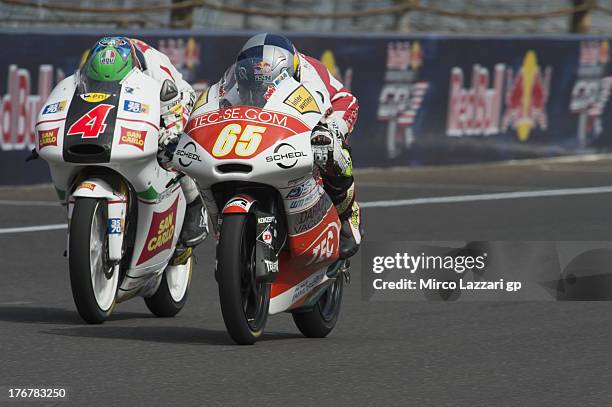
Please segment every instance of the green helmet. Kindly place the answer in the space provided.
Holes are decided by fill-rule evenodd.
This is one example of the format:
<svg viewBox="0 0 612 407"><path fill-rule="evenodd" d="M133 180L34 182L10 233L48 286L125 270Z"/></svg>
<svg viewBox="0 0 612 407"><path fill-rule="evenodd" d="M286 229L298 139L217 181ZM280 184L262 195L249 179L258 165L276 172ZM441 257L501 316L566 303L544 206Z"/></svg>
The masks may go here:
<svg viewBox="0 0 612 407"><path fill-rule="evenodd" d="M134 67L134 57L132 52L128 52L132 49L128 39L121 37L105 37L99 41L92 49L85 67L85 74L91 79L96 81L113 82L121 81Z"/></svg>

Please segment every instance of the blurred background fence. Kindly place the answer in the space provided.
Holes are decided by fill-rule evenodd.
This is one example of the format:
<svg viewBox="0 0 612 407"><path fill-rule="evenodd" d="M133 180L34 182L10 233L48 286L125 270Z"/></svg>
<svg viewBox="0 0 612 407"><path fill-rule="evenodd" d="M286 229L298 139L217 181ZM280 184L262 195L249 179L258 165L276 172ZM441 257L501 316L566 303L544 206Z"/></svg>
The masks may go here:
<svg viewBox="0 0 612 407"><path fill-rule="evenodd" d="M311 32L370 32L374 31L468 33L561 33L572 32L596 34L612 33L612 0L388 0L158 0L154 1L134 0L108 0L102 3L96 0L0 0L0 27L60 27L175 28L218 30L273 30Z"/></svg>
<svg viewBox="0 0 612 407"><path fill-rule="evenodd" d="M486 161L612 151L612 26L612 0L368 0L188 0L105 0L0 0L0 41L5 44L0 73L0 185L49 181L44 162L24 163L24 159L38 140L33 128L53 86L73 72L94 40L109 33L138 37L166 54L198 92L202 92L222 74L252 31L285 31L303 53L317 58L360 99L359 119L352 137L353 157L359 167L409 166Z"/></svg>

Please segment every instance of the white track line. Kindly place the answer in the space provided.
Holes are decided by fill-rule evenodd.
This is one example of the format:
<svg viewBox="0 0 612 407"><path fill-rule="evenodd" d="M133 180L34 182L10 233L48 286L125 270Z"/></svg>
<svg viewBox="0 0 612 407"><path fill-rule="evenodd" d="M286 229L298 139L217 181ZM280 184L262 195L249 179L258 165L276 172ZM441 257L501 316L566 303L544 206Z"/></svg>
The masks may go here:
<svg viewBox="0 0 612 407"><path fill-rule="evenodd" d="M486 194L464 195L433 197L419 198L399 200L377 201L365 202L360 203L360 208L371 208L390 207L409 206L427 204L454 203L499 200L529 198L580 195L612 193L612 186L601 186L600 187L574 188L528 191L520 191ZM67 229L67 224L53 224L51 225L42 225L0 229L0 234L18 233L51 230Z"/></svg>
<svg viewBox="0 0 612 407"><path fill-rule="evenodd" d="M0 200L0 205L23 206L53 206L57 207L61 206L61 203L57 201L36 201L14 200Z"/></svg>
<svg viewBox="0 0 612 407"><path fill-rule="evenodd" d="M600 166L596 167L590 166L568 166L552 165L546 164L548 165L541 165L537 168L541 171L567 172L576 173L604 173L608 174L612 172L612 167L608 166Z"/></svg>
<svg viewBox="0 0 612 407"><path fill-rule="evenodd" d="M578 188L557 189L549 190L523 191L506 192L486 194L464 195L419 198L399 200L378 201L366 202L360 203L360 207L365 208L395 207L428 204L471 202L497 200L546 197L593 194L612 193L612 186L602 186L600 187Z"/></svg>
<svg viewBox="0 0 612 407"><path fill-rule="evenodd" d="M66 229L68 224L51 224L49 225L40 225L23 227L7 228L0 228L0 234L20 233L29 232L43 231L54 230Z"/></svg>
<svg viewBox="0 0 612 407"><path fill-rule="evenodd" d="M360 188L364 187L371 188L391 188L431 190L439 189L448 190L469 190L473 191L478 190L482 190L506 192L518 189L519 188L526 188L534 190L544 189L542 188L532 188L524 186L508 186L500 185L478 184L447 184L433 183L429 184L410 182L401 182L357 181L357 187Z"/></svg>

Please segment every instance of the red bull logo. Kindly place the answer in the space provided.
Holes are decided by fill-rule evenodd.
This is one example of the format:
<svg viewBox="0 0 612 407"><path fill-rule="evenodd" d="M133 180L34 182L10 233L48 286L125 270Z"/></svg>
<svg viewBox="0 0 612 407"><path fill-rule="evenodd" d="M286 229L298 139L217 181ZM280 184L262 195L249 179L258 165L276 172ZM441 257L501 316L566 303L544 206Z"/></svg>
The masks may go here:
<svg viewBox="0 0 612 407"><path fill-rule="evenodd" d="M394 70L404 71L409 69L416 70L422 65L423 59L423 54L419 41L411 42L407 41L405 42L390 42L387 46L387 69Z"/></svg>
<svg viewBox="0 0 612 407"><path fill-rule="evenodd" d="M516 131L516 136L522 142L526 142L535 127L545 131L548 125L546 109L549 95L549 88L552 70L548 66L542 74L535 51L530 50L525 55L521 66L515 76L512 69L502 63L495 66L492 80L488 69L477 64L473 68L470 88L463 88L464 77L463 70L457 67L451 70L449 104L446 136L485 136L496 135L511 129Z"/></svg>
<svg viewBox="0 0 612 407"><path fill-rule="evenodd" d="M451 72L448 118L447 123L447 136L480 135L491 135L498 134L500 130L500 121L502 109L504 76L506 67L502 64L497 64L494 69L493 78L493 87L489 88L490 74L488 69L479 65L474 65L472 72L471 88L463 88L464 74L461 68L453 68Z"/></svg>
<svg viewBox="0 0 612 407"><path fill-rule="evenodd" d="M347 68L343 73L339 66L336 63L335 56L331 50L326 50L321 54L320 60L330 72L332 76L341 82L347 90L350 90L352 81L353 73L353 68L351 67Z"/></svg>
<svg viewBox="0 0 612 407"><path fill-rule="evenodd" d="M189 37L185 50L185 64L188 69L193 69L195 65L198 65L200 61L200 52L199 47L193 37Z"/></svg>
<svg viewBox="0 0 612 407"><path fill-rule="evenodd" d="M610 59L609 50L609 45L608 41L604 40L605 41L588 41L582 42L580 46L579 63L581 66L590 65L606 65Z"/></svg>
<svg viewBox="0 0 612 407"><path fill-rule="evenodd" d="M265 74L269 74L271 71L271 64L267 62L262 60L254 66L254 74L256 75Z"/></svg>
<svg viewBox="0 0 612 407"><path fill-rule="evenodd" d="M30 71L13 64L8 66L7 93L0 98L0 150L20 150L34 148L36 141L36 135L34 130L38 114L42 108L52 89L54 79L61 80L65 75L58 69L54 76L54 69L52 65L40 65L38 72L38 83L36 87L32 81ZM36 92L31 91L35 88Z"/></svg>
<svg viewBox="0 0 612 407"><path fill-rule="evenodd" d="M508 85L506 95L506 109L503 119L503 130L510 128L516 130L518 139L523 142L527 140L533 128L537 126L543 130L547 130L547 120L546 105L548 100L551 70L548 66L543 76L538 63L536 53L530 49L525 55L522 66L513 79L512 70L508 68Z"/></svg>
<svg viewBox="0 0 612 407"><path fill-rule="evenodd" d="M200 64L200 48L196 41L193 37L189 37L186 42L183 38L173 39L163 39L159 41L158 46L159 51L160 51L167 55L174 66L179 70L185 69L191 71L196 65Z"/></svg>

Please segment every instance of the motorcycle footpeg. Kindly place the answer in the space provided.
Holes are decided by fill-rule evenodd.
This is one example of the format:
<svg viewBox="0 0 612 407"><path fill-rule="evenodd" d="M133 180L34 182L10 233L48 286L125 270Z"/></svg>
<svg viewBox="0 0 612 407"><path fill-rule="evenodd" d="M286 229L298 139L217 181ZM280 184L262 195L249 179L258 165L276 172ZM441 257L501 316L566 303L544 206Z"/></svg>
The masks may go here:
<svg viewBox="0 0 612 407"><path fill-rule="evenodd" d="M335 279L341 275L345 280L346 284L350 284L350 274L349 270L350 268L350 264L349 260L338 260L329 266L326 272L326 276L331 279Z"/></svg>
<svg viewBox="0 0 612 407"><path fill-rule="evenodd" d="M344 276L345 282L347 285L350 285L351 280L351 276L349 270L347 269L341 272Z"/></svg>
<svg viewBox="0 0 612 407"><path fill-rule="evenodd" d="M38 159L39 157L39 155L36 149L32 149L30 155L24 160L27 162Z"/></svg>
<svg viewBox="0 0 612 407"><path fill-rule="evenodd" d="M331 279L335 279L342 272L345 262L345 260L337 260L337 261L331 264L326 271L326 276Z"/></svg>
<svg viewBox="0 0 612 407"><path fill-rule="evenodd" d="M341 273L344 275L345 281L346 284L349 285L351 280L350 267L350 260L348 259L346 259L343 264L341 269Z"/></svg>

